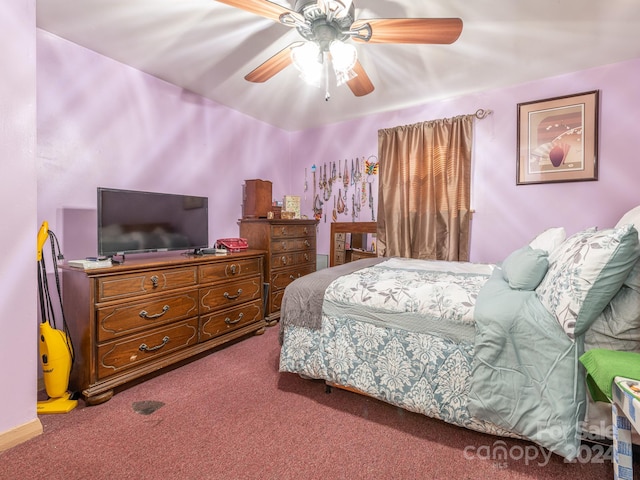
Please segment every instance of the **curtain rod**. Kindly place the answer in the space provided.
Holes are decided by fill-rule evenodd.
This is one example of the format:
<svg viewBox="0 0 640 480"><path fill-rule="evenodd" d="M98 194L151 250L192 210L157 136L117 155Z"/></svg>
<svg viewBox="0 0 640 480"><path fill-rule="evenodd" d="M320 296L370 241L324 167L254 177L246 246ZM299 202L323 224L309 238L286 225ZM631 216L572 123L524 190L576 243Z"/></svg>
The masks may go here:
<svg viewBox="0 0 640 480"><path fill-rule="evenodd" d="M493 113L492 110L479 109L473 114L472 115L479 119L483 119L487 117L489 115Z"/></svg>

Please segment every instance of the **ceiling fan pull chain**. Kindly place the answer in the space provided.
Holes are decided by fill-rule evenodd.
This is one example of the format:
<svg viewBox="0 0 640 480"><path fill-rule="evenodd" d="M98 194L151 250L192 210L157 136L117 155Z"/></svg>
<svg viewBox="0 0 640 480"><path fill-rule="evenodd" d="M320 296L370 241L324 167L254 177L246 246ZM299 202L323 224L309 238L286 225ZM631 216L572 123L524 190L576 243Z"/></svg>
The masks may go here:
<svg viewBox="0 0 640 480"><path fill-rule="evenodd" d="M327 52L323 52L322 57L324 69L325 87L325 101L329 101L330 97L329 86L329 62L327 56Z"/></svg>

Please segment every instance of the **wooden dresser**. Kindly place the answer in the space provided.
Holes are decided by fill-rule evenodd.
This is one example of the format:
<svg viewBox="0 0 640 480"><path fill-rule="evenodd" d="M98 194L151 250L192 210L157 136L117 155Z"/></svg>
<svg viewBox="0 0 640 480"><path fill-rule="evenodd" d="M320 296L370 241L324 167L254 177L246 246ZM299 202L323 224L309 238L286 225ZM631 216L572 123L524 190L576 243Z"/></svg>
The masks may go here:
<svg viewBox="0 0 640 480"><path fill-rule="evenodd" d="M115 388L165 367L250 333L263 333L265 328L263 282L264 252L254 250L225 256L169 256L151 260L129 260L124 264L104 269L81 270L63 266L63 305L75 351L75 360L70 379L70 391L82 393L89 405L105 402L112 397Z"/></svg>
<svg viewBox="0 0 640 480"><path fill-rule="evenodd" d="M316 270L316 220L251 219L241 219L240 224L240 236L247 239L250 247L267 251L265 266L265 278L269 285L267 299L267 322L273 325L280 317L280 308L283 294L286 286L294 280Z"/></svg>

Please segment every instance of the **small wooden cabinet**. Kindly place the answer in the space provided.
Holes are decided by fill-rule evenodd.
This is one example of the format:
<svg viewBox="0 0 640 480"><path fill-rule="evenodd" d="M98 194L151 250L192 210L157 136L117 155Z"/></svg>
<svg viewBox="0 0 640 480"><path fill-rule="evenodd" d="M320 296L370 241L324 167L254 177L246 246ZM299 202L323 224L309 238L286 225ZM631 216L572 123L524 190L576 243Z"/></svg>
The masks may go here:
<svg viewBox="0 0 640 480"><path fill-rule="evenodd" d="M366 245L362 239L369 234L376 234L377 226L377 222L335 222L331 224L330 251L329 266L336 266L363 258L369 258L378 256L376 252L370 250L371 245ZM351 236L351 244L347 245L347 236Z"/></svg>
<svg viewBox="0 0 640 480"><path fill-rule="evenodd" d="M247 239L250 247L267 251L265 266L265 278L268 283L267 308L267 322L274 324L280 317L280 308L283 294L286 286L294 280L316 270L316 220L250 219L242 219L240 223L240 236Z"/></svg>
<svg viewBox="0 0 640 480"><path fill-rule="evenodd" d="M75 353L75 360L70 379L70 390L82 393L88 404L99 404L111 398L115 388L165 367L250 333L262 333L266 324L264 317L263 274L264 252L249 251L225 256L168 257L151 261L133 260L118 266L93 270L81 270L63 266L63 303Z"/></svg>

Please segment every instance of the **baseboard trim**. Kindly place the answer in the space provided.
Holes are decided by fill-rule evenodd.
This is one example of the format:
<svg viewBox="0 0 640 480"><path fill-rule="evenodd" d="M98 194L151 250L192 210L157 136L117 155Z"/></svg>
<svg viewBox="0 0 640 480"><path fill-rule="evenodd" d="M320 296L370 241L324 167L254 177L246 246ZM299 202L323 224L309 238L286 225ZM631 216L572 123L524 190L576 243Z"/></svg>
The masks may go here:
<svg viewBox="0 0 640 480"><path fill-rule="evenodd" d="M43 433L43 427L39 418L36 418L29 422L4 432L0 434L0 453L29 440Z"/></svg>

